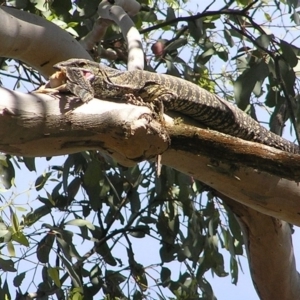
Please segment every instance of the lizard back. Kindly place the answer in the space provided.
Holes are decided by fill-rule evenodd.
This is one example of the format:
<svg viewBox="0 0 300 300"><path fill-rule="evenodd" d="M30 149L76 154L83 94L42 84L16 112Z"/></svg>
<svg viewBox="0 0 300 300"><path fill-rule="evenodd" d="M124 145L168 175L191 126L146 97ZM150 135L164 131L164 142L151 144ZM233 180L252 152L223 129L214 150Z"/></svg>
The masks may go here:
<svg viewBox="0 0 300 300"><path fill-rule="evenodd" d="M164 102L164 107L168 110L172 110L188 116L198 121L203 125L211 129L246 140L264 144L285 151L295 153L300 153L300 149L298 145L294 144L271 132L261 125L251 117L232 104L218 96L209 92L195 84L179 78L168 75L154 73L138 70L132 71L118 71L109 77L113 84L126 89L131 89L133 94L140 95L144 101L153 101L155 98ZM148 87L152 87L151 94L148 91Z"/></svg>
<svg viewBox="0 0 300 300"><path fill-rule="evenodd" d="M139 70L129 71L120 71L88 60L80 59L72 59L53 66L61 70L75 69L77 71L81 70L83 78L85 70L93 74L89 83L94 93L90 92L89 98L108 98L119 99L127 94L131 94L137 97L141 97L145 102L162 101L165 109L175 111L188 116L198 121L204 126L223 133L246 140L264 144L282 150L293 153L300 153L299 146L282 138L268 130L248 115L232 104L219 97L188 81L168 75ZM71 84L76 86L76 80Z"/></svg>

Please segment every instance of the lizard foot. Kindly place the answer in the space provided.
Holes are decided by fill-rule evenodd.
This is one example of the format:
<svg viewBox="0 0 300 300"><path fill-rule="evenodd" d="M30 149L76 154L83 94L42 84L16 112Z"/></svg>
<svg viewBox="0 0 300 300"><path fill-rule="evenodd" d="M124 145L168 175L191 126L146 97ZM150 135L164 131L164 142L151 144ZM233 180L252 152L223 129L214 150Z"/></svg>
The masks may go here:
<svg viewBox="0 0 300 300"><path fill-rule="evenodd" d="M149 108L152 111L156 112L156 107L154 103L150 102L145 102L142 97L138 96L133 95L135 94L125 94L122 96L122 100L129 104L132 104L138 106L145 106Z"/></svg>
<svg viewBox="0 0 300 300"><path fill-rule="evenodd" d="M151 102L145 102L142 97L133 95L134 94L126 94L121 97L125 100L126 104L127 103L139 106L145 106L149 108L150 110L154 112L156 116L158 116L159 119L162 124L165 125L165 120L163 114L164 113L163 102L161 101L155 101L155 100Z"/></svg>

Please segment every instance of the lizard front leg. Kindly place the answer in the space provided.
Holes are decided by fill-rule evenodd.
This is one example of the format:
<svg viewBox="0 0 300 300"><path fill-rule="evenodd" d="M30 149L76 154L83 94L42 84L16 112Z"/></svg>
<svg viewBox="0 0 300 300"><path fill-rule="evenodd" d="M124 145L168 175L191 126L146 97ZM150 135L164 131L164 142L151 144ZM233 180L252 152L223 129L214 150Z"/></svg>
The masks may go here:
<svg viewBox="0 0 300 300"><path fill-rule="evenodd" d="M85 103L94 98L94 89L91 84L91 83L95 78L94 74L87 70L79 68L67 67L65 70L67 80L66 87L70 92L77 96Z"/></svg>
<svg viewBox="0 0 300 300"><path fill-rule="evenodd" d="M91 84L95 77L93 73L88 70L82 68L70 67L66 67L61 70L54 73L49 79L48 83L44 86L35 91L35 93L43 93L56 94L62 92L70 92L76 96L81 99L81 101L85 103L94 98L94 89Z"/></svg>
<svg viewBox="0 0 300 300"><path fill-rule="evenodd" d="M160 84L155 84L152 82L148 86L147 82L144 87L139 91L139 98L143 99L143 101L146 105L147 106L149 105L158 115L161 121L165 124L164 117L164 113L167 108L168 108L168 104L173 101L176 101L178 95L168 88L165 87Z"/></svg>
<svg viewBox="0 0 300 300"><path fill-rule="evenodd" d="M121 100L129 104L132 104L138 106L146 106L158 116L162 124L164 124L163 112L164 112L162 103L159 101L144 101L144 100L141 96L137 96L131 93L127 93L122 96Z"/></svg>

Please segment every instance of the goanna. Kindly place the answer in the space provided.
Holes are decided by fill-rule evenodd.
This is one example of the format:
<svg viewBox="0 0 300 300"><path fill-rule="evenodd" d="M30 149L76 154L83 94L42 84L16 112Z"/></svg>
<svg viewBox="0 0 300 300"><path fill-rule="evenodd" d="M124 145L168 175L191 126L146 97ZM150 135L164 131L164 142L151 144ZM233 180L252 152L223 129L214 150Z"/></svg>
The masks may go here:
<svg viewBox="0 0 300 300"><path fill-rule="evenodd" d="M264 144L282 150L293 153L300 153L300 149L298 145L292 143L269 131L245 113L232 104L192 83L169 75L153 73L141 70L127 71L121 71L84 59L71 59L57 64L53 67L64 73L66 77L66 89L77 96L84 102L86 102L94 98L123 100L125 95L150 103L154 102L163 103L164 110L172 110L188 116L198 121L204 126L223 133L246 140Z"/></svg>

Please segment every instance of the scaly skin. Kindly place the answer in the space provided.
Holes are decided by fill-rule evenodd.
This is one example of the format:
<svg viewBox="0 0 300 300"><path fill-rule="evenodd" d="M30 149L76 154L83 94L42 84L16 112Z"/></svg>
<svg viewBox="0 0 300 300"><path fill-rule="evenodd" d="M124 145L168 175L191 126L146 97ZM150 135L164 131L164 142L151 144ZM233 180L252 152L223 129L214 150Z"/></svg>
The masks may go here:
<svg viewBox="0 0 300 300"><path fill-rule="evenodd" d="M94 98L105 99L113 99L120 100L129 98L150 103L163 103L164 109L176 111L193 118L209 128L226 134L246 140L264 144L285 151L293 153L300 153L300 147L292 143L269 131L249 116L232 104L190 82L169 75L153 73L139 70L129 71L121 71L84 59L72 59L56 64L54 67L62 72L66 75L66 89L76 95L84 102L86 102Z"/></svg>

